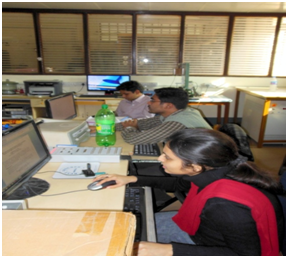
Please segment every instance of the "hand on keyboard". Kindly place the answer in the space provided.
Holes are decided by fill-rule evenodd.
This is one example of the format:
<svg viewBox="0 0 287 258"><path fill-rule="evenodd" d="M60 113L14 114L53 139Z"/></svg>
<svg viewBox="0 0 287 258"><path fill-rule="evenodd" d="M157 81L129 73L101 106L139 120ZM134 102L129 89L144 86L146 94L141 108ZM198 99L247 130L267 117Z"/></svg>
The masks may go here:
<svg viewBox="0 0 287 258"><path fill-rule="evenodd" d="M128 120L121 123L122 124L124 128L129 127L131 127L138 128L137 124L138 120L136 119L131 119L133 120Z"/></svg>

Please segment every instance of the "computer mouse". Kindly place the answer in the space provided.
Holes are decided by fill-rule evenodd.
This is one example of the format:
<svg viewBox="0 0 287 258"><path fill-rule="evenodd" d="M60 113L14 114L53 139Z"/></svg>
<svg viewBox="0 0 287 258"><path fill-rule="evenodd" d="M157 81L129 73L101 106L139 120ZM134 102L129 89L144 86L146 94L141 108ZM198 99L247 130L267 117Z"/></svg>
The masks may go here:
<svg viewBox="0 0 287 258"><path fill-rule="evenodd" d="M106 186L115 185L116 183L116 181L114 180L109 181L102 184L100 185L98 185L96 184L102 180L97 180L99 181L95 181L88 185L87 187L88 189L93 191L102 189L108 187Z"/></svg>

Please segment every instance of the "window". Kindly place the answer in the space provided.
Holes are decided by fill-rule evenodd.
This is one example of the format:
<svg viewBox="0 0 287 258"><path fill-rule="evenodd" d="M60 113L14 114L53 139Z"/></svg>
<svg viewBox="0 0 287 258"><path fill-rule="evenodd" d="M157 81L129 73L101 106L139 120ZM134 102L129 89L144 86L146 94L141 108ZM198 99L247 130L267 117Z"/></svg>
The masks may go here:
<svg viewBox="0 0 287 258"><path fill-rule="evenodd" d="M223 75L224 69L226 46L226 42L227 38L229 17L227 16L187 16L185 20L185 33L183 57L183 63L190 63L190 75Z"/></svg>
<svg viewBox="0 0 287 258"><path fill-rule="evenodd" d="M277 17L235 17L235 21L232 36L230 59L228 75L251 76L266 76L268 75L275 33L277 21Z"/></svg>
<svg viewBox="0 0 287 258"><path fill-rule="evenodd" d="M88 16L88 29L89 59L90 57L89 70L90 74L130 74L132 70L132 15L112 15L90 14Z"/></svg>
<svg viewBox="0 0 287 258"><path fill-rule="evenodd" d="M77 75L92 74L105 75L112 74L156 75L172 75L184 63L189 69L189 76L241 76L266 77L273 76L282 77L286 76L286 14L259 13L255 14L229 13L160 12L138 11L109 11L65 10L19 10L4 9L2 11L2 74L44 74Z"/></svg>
<svg viewBox="0 0 287 258"><path fill-rule="evenodd" d="M286 17L283 17L281 21L280 29L277 43L275 55L274 64L272 74L272 76L286 76Z"/></svg>
<svg viewBox="0 0 287 258"><path fill-rule="evenodd" d="M44 74L83 74L85 73L84 44L83 27L83 18L82 14L42 14L41 12L40 17L41 35L43 52Z"/></svg>
<svg viewBox="0 0 287 258"><path fill-rule="evenodd" d="M179 61L180 26L181 20L181 16L157 15L138 15L137 17L136 62L136 74L165 74L169 75L173 74L174 69L177 65Z"/></svg>
<svg viewBox="0 0 287 258"><path fill-rule="evenodd" d="M34 28L33 17L31 13L15 13L3 12L2 15L2 73L9 73L16 74L20 73L29 74L33 74L38 73L37 48L36 45L35 33Z"/></svg>

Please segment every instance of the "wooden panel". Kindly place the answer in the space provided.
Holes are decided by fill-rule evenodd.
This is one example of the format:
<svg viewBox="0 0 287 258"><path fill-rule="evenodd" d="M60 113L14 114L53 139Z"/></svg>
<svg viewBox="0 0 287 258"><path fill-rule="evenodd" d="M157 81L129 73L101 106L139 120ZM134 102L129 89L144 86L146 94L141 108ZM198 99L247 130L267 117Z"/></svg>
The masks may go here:
<svg viewBox="0 0 287 258"><path fill-rule="evenodd" d="M131 255L134 239L136 222L134 214L121 212L73 211L30 211L32 210L15 211L11 210L2 212L2 224L3 222L2 233L3 238L2 245L2 255L5 256L124 256Z"/></svg>

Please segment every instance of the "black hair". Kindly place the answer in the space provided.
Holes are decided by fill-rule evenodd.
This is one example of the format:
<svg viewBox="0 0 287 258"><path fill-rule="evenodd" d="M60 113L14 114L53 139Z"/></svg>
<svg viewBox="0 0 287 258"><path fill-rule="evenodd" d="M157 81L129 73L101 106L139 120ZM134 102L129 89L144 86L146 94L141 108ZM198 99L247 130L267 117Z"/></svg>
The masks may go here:
<svg viewBox="0 0 287 258"><path fill-rule="evenodd" d="M214 168L218 168L226 166L232 166L235 168L226 174L227 177L237 181L253 185L272 192L275 193L283 193L282 186L276 181L265 171L258 167L252 162L242 159L238 152L237 146L233 139L221 132L211 129L196 128L192 129L186 129L178 131L171 135L167 140L167 145L175 155L181 159L184 167L190 166L191 164L195 164L201 166L203 174L208 167Z"/></svg>
<svg viewBox="0 0 287 258"><path fill-rule="evenodd" d="M169 87L170 88L164 88L154 89L155 93L158 97L162 104L163 103L171 103L178 109L185 109L187 106L189 100L187 92L182 89Z"/></svg>
<svg viewBox="0 0 287 258"><path fill-rule="evenodd" d="M134 93L137 90L139 90L142 94L144 90L144 88L139 82L135 81L127 81L122 83L117 87L117 91L122 90L130 91Z"/></svg>

